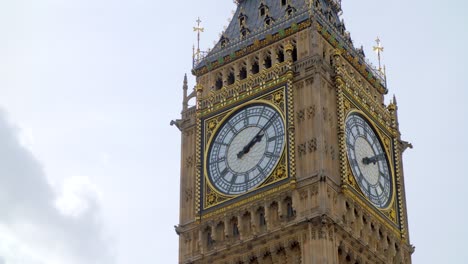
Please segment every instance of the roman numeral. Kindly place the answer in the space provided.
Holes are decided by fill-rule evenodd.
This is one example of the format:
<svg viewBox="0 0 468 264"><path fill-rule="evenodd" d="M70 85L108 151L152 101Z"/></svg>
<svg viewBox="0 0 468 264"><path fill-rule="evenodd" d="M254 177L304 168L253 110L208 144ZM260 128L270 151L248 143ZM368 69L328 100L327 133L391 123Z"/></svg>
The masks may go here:
<svg viewBox="0 0 468 264"><path fill-rule="evenodd" d="M276 154L271 152L267 152L266 151L265 156L271 158L275 158L273 157L278 158L279 156L279 154Z"/></svg>
<svg viewBox="0 0 468 264"><path fill-rule="evenodd" d="M262 114L263 115L265 108L266 107L262 107L262 108L261 112L257 121L257 124L256 125L258 126L261 119Z"/></svg>
<svg viewBox="0 0 468 264"><path fill-rule="evenodd" d="M232 125L230 121L228 122L227 123L227 124L231 129L234 133L235 134L239 133L238 132L234 125Z"/></svg>
<svg viewBox="0 0 468 264"><path fill-rule="evenodd" d="M268 138L267 142L271 142L277 140L275 139L280 138L284 136L284 134L279 134L281 135L278 135Z"/></svg>
<svg viewBox="0 0 468 264"><path fill-rule="evenodd" d="M244 126L248 126L249 124L248 115L247 110L242 111L244 112Z"/></svg>
<svg viewBox="0 0 468 264"><path fill-rule="evenodd" d="M226 157L221 157L221 158L214 160L212 160L212 163L220 163L225 161L226 159Z"/></svg>
<svg viewBox="0 0 468 264"><path fill-rule="evenodd" d="M229 171L227 167L222 171L220 173L221 177L223 177L223 178L227 175L228 171Z"/></svg>

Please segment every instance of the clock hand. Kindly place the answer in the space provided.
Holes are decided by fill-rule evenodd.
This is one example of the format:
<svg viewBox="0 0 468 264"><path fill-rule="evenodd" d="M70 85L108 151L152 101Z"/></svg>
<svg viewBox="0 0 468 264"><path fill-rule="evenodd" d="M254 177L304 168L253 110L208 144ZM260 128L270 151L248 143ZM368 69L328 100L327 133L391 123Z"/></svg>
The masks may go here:
<svg viewBox="0 0 468 264"><path fill-rule="evenodd" d="M258 142L260 142L264 135L263 131L261 129L260 131L237 155L237 156L239 159L243 157L246 153L248 153L253 146Z"/></svg>
<svg viewBox="0 0 468 264"><path fill-rule="evenodd" d="M237 154L237 156L239 159L243 157L244 155L250 151L251 147L252 147L258 142L260 142L263 137L265 133L265 129L269 127L274 120L275 120L277 116L276 112L270 119L260 130L248 144Z"/></svg>
<svg viewBox="0 0 468 264"><path fill-rule="evenodd" d="M371 164L369 163L376 164L376 162L386 157L383 155L385 154L381 153L379 154L378 154L372 157L367 157L363 158L362 162L366 165L367 165Z"/></svg>

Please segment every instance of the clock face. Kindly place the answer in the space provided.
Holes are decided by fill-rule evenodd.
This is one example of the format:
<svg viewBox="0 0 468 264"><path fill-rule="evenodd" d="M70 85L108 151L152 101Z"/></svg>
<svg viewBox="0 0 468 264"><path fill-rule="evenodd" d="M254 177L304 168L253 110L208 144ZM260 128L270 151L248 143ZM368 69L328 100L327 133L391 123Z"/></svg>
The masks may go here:
<svg viewBox="0 0 468 264"><path fill-rule="evenodd" d="M379 139L374 131L367 121L360 115L356 113L351 113L346 120L346 133L347 155L351 169L356 181L364 195L378 208L386 208L390 202L392 190L392 181L386 154L381 144Z"/></svg>
<svg viewBox="0 0 468 264"><path fill-rule="evenodd" d="M278 111L268 104L259 103L246 106L236 111L223 122L215 135L208 149L207 158L207 172L208 178L212 185L220 192L227 195L236 195L248 192L265 181L275 168L279 161L285 145L285 127L283 119Z"/></svg>

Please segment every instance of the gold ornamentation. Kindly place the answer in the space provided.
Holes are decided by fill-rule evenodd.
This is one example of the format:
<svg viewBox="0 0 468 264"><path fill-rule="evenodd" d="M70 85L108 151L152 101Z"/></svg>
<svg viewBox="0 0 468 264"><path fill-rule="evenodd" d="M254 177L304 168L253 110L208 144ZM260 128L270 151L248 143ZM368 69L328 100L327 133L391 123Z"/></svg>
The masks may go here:
<svg viewBox="0 0 468 264"><path fill-rule="evenodd" d="M347 114L351 108L351 103L347 100L346 99L344 103L345 109L345 113Z"/></svg>
<svg viewBox="0 0 468 264"><path fill-rule="evenodd" d="M212 133L215 128L216 128L218 123L217 120L213 120L209 122L208 125L208 130Z"/></svg>
<svg viewBox="0 0 468 264"><path fill-rule="evenodd" d="M286 169L284 165L279 165L274 174L275 176L275 180L279 180L285 178L287 176L286 173Z"/></svg>
<svg viewBox="0 0 468 264"><path fill-rule="evenodd" d="M353 186L356 190L357 187L354 177L351 173L349 173L347 179L348 177L348 181L352 187Z"/></svg>
<svg viewBox="0 0 468 264"><path fill-rule="evenodd" d="M199 83L197 83L195 87L196 92L198 93L202 93L204 89L202 85Z"/></svg>
<svg viewBox="0 0 468 264"><path fill-rule="evenodd" d="M208 193L207 200L207 205L209 206L215 204L217 200L216 194L212 193L210 193L209 195Z"/></svg>
<svg viewBox="0 0 468 264"><path fill-rule="evenodd" d="M288 81L286 71L287 62L276 64L272 67L264 70L258 74L252 75L243 80L237 80L233 85L226 86L219 90L212 91L206 96L202 98L201 94L196 98L199 100L198 107L202 116L209 114L215 111L217 111L231 107L236 104L240 100L248 100L253 98L266 90L279 85Z"/></svg>
<svg viewBox="0 0 468 264"><path fill-rule="evenodd" d="M396 214L395 210L391 209L393 210L391 210L389 215L393 222L396 222Z"/></svg>
<svg viewBox="0 0 468 264"><path fill-rule="evenodd" d="M250 199L251 193L258 189L260 189L286 179L289 177L289 165L287 162L288 155L285 150L277 166L270 176L259 186L254 190L252 190L248 193L235 196L227 196L220 193L210 184L208 180L205 180L202 188L204 199L202 206L201 211L221 205L230 200L232 200L240 196L245 196L245 199ZM265 103L269 102L270 105L274 107L286 116L287 104L284 102L286 97L285 93L287 86L283 85L272 91L256 98L253 98L246 103L231 109L212 116L203 121L202 117L199 117L201 121L205 123L206 127L206 133L204 142L204 146L200 147L206 157L206 152L211 140L211 135L215 133L219 126L228 115L234 111L256 101L261 101ZM289 145L291 146L291 142L290 135L288 135L287 140ZM288 127L289 118L284 124ZM292 185L285 183L290 189ZM206 217L203 213L202 218ZM294 182L292 178L290 182Z"/></svg>
<svg viewBox="0 0 468 264"><path fill-rule="evenodd" d="M260 40L257 39L253 41L255 42L253 44L255 48L256 46L256 48L260 46L261 43Z"/></svg>
<svg viewBox="0 0 468 264"><path fill-rule="evenodd" d="M219 209L209 213L204 214L200 217L203 219L211 218L211 217L224 213L229 210L254 202L276 194L282 191L289 189L289 185L285 184L279 186L257 194L252 196L245 199L243 199L238 202L222 207Z"/></svg>
<svg viewBox="0 0 468 264"><path fill-rule="evenodd" d="M274 94L274 98L273 98L276 103L279 103L283 101L283 97L284 97L282 92L278 92Z"/></svg>
<svg viewBox="0 0 468 264"><path fill-rule="evenodd" d="M312 21L306 20L295 27L291 27L272 35L271 40L267 35L265 39L259 40L256 46L256 43L238 50L234 53L236 58L240 58L259 50L270 44L271 41L276 42L282 39L284 39L296 33L297 32L307 28L312 25ZM224 65L220 63L218 59L211 62L207 61L207 65L197 69L193 69L193 73L198 77ZM228 54L224 57L222 57L222 61L229 61L231 54Z"/></svg>
<svg viewBox="0 0 468 264"><path fill-rule="evenodd" d="M387 220L391 220L390 218L386 217L385 218L375 210L375 208L369 206L351 190L347 189L348 188L343 188L343 193L347 196L349 197L358 204L369 214L387 228L392 231L392 233L398 236L400 235L400 231L398 228L398 224Z"/></svg>
<svg viewBox="0 0 468 264"><path fill-rule="evenodd" d="M294 48L293 44L289 41L288 40L284 46L284 49L286 53L292 53L292 52Z"/></svg>
<svg viewBox="0 0 468 264"><path fill-rule="evenodd" d="M363 208L396 234L400 235L401 230L399 228L402 219L399 219L398 212L401 208L399 194L401 187L399 183L398 168L393 173L393 163L397 168L397 162L393 161L392 144L393 129L390 127L391 117L390 111L384 107L366 91L363 83L359 82L358 77L353 73L354 69L346 69L345 66L337 63L333 65L336 73L335 80L337 95L338 118L339 154L340 164L343 183L342 190L346 196L350 197L355 201ZM346 154L346 145L344 132L345 126L345 118L351 111L359 111L368 116L382 141L388 155L392 178L395 191L392 195L393 201L388 209L383 210L379 210L368 204L367 200L363 198L349 166ZM338 60L342 57L339 55L334 59ZM404 215L400 211L399 215ZM401 237L405 236L402 233Z"/></svg>

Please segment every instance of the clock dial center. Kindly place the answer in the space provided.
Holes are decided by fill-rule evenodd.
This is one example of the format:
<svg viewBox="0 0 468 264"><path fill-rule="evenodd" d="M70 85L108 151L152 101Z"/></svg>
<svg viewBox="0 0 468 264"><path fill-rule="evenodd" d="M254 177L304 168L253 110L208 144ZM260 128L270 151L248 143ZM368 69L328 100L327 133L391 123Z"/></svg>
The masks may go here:
<svg viewBox="0 0 468 264"><path fill-rule="evenodd" d="M260 127L247 127L234 137L228 149L227 154L227 158L229 166L231 169L239 173L247 172L253 168L259 163L262 158L265 151L266 145L266 140L262 139L255 141L255 144L252 144L247 152L239 158L238 154L245 149L245 146L248 146L257 135L260 131Z"/></svg>
<svg viewBox="0 0 468 264"><path fill-rule="evenodd" d="M358 166L364 177L371 185L377 184L379 179L379 167L377 163L371 163L367 164L363 161L367 158L374 157L375 155L374 151L368 141L362 137L358 137L355 142L355 151L356 159L358 162Z"/></svg>

